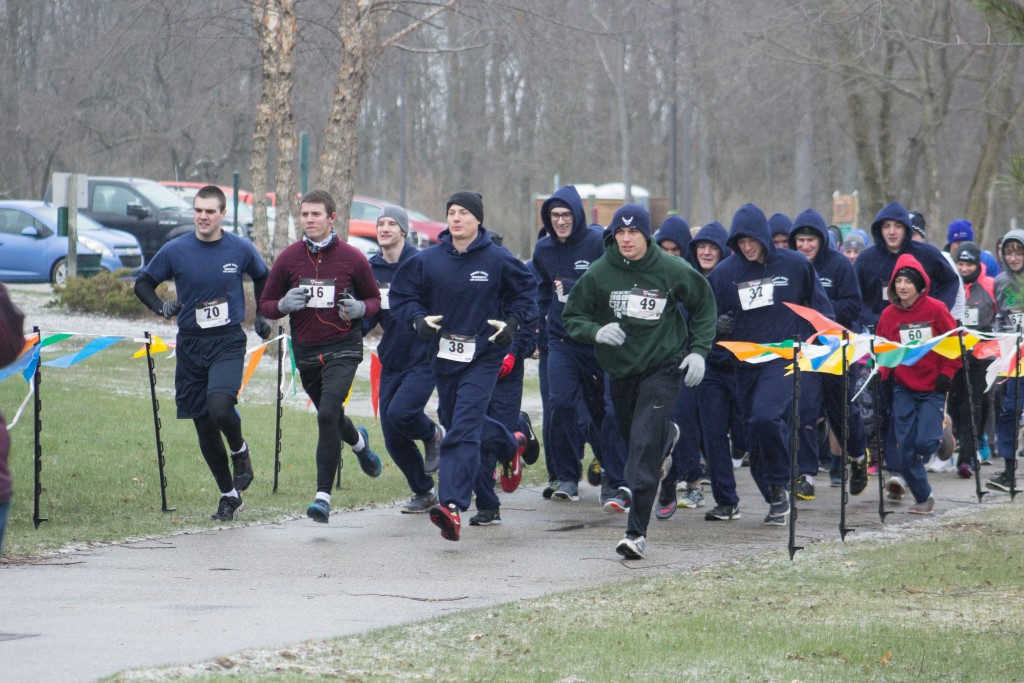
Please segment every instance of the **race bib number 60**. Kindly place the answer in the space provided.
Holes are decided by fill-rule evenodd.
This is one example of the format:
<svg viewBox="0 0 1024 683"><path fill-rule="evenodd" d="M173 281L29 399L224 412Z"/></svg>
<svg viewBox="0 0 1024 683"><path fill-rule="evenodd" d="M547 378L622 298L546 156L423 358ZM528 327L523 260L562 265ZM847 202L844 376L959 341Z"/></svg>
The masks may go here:
<svg viewBox="0 0 1024 683"><path fill-rule="evenodd" d="M197 325L201 328L206 329L218 327L226 325L229 321L228 310L228 304L225 296L211 301L201 302L196 306L195 311Z"/></svg>
<svg viewBox="0 0 1024 683"><path fill-rule="evenodd" d="M901 343L906 345L923 343L925 341L930 340L933 336L931 324L926 322L920 323L908 323L900 325L900 339Z"/></svg>
<svg viewBox="0 0 1024 683"><path fill-rule="evenodd" d="M774 285L771 278L764 279L746 282L738 284L738 293L742 310L750 310L762 307L773 305Z"/></svg>

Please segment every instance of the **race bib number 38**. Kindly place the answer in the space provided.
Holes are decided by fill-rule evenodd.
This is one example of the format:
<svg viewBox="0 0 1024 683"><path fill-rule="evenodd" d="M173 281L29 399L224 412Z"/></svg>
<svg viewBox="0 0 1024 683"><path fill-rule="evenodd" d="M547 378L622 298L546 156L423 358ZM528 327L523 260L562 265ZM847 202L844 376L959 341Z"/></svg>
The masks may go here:
<svg viewBox="0 0 1024 683"><path fill-rule="evenodd" d="M457 362L467 363L472 361L475 354L475 337L448 333L443 333L439 341L439 345L437 357Z"/></svg>
<svg viewBox="0 0 1024 683"><path fill-rule="evenodd" d="M906 345L913 344L918 344L931 339L933 335L930 323L924 322L922 323L908 323L900 325L900 339L901 343Z"/></svg>
<svg viewBox="0 0 1024 683"><path fill-rule="evenodd" d="M214 328L227 325L229 321L227 297L223 297L214 300L200 303L196 306L195 311L197 325L201 328L205 329Z"/></svg>
<svg viewBox="0 0 1024 683"><path fill-rule="evenodd" d="M742 310L750 310L773 305L774 285L771 278L764 279L746 282L738 284L738 293Z"/></svg>
<svg viewBox="0 0 1024 683"><path fill-rule="evenodd" d="M627 316L638 319L651 320L658 320L662 315L666 306L667 299L665 293L655 290L648 290L634 287L630 292L627 302Z"/></svg>
<svg viewBox="0 0 1024 683"><path fill-rule="evenodd" d="M307 293L310 297L306 307L312 308L335 308L335 279L322 279L300 278L299 284Z"/></svg>

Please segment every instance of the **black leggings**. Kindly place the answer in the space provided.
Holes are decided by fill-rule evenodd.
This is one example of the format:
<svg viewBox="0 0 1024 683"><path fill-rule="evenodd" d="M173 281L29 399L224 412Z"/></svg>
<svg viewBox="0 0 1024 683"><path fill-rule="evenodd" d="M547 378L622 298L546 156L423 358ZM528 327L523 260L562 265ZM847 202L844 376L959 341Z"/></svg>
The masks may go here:
<svg viewBox="0 0 1024 683"><path fill-rule="evenodd" d="M317 491L331 494L335 474L339 466L342 440L353 446L358 442L359 434L351 420L344 414L344 399L348 394L360 360L359 356L339 354L328 359L323 364L302 362L299 366L300 376L304 388L316 407L319 438L316 451L317 473Z"/></svg>
<svg viewBox="0 0 1024 683"><path fill-rule="evenodd" d="M238 451L244 444L241 427L241 419L235 408L235 397L224 393L210 393L207 398L207 415L193 420L198 437L200 450L221 492L227 493L234 489L234 485L227 452L222 437L226 437L232 451Z"/></svg>

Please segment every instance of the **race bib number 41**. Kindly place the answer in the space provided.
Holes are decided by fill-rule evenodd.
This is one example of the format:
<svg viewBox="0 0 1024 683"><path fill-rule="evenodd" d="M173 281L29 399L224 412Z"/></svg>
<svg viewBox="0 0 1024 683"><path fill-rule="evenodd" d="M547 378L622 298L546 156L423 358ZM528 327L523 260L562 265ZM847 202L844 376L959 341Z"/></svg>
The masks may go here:
<svg viewBox="0 0 1024 683"><path fill-rule="evenodd" d="M306 307L312 308L335 308L335 279L322 279L300 278L299 284L307 293L310 297Z"/></svg>
<svg viewBox="0 0 1024 683"><path fill-rule="evenodd" d="M475 354L475 348L476 346L475 337L448 333L443 333L439 341L439 345L437 357L457 362L467 363L472 361Z"/></svg>
<svg viewBox="0 0 1024 683"><path fill-rule="evenodd" d="M227 299L224 297L209 301L200 303L196 306L195 311L197 325L201 328L206 329L227 325L229 321Z"/></svg>
<svg viewBox="0 0 1024 683"><path fill-rule="evenodd" d="M627 302L627 316L638 319L651 320L658 320L662 315L666 306L667 299L665 294L657 290L648 290L634 287L630 292Z"/></svg>
<svg viewBox="0 0 1024 683"><path fill-rule="evenodd" d="M900 325L900 340L902 344L906 345L923 343L933 337L932 329L930 323L925 322L921 323L908 323Z"/></svg>
<svg viewBox="0 0 1024 683"><path fill-rule="evenodd" d="M764 279L742 283L738 284L738 293L742 310L750 310L762 307L773 305L774 285L771 278Z"/></svg>

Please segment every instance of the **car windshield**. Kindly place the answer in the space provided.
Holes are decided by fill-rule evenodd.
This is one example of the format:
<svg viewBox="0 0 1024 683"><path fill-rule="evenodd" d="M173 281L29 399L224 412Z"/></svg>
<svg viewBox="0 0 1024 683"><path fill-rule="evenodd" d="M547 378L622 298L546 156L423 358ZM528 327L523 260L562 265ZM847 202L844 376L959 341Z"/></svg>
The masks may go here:
<svg viewBox="0 0 1024 683"><path fill-rule="evenodd" d="M160 210L173 209L184 209L190 211L192 207L184 201L176 194L168 188L155 182L149 181L140 181L135 185L135 189Z"/></svg>
<svg viewBox="0 0 1024 683"><path fill-rule="evenodd" d="M35 210L42 220L52 229L56 232L57 220L57 208L50 206L41 206ZM79 211L78 215L77 228L78 231L84 231L107 230L104 227Z"/></svg>
<svg viewBox="0 0 1024 683"><path fill-rule="evenodd" d="M424 214L420 212L412 210L407 210L407 213L410 219L419 222L438 222Z"/></svg>

